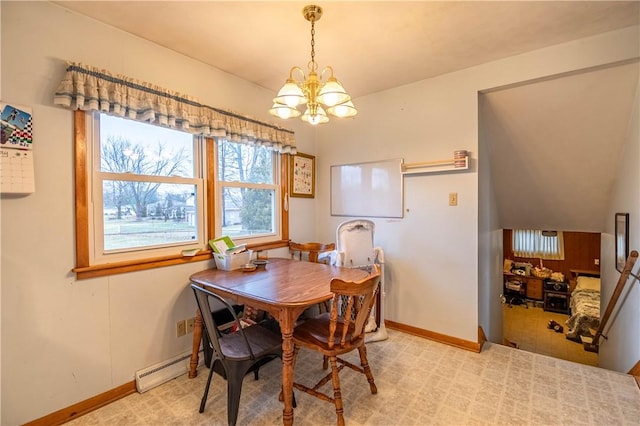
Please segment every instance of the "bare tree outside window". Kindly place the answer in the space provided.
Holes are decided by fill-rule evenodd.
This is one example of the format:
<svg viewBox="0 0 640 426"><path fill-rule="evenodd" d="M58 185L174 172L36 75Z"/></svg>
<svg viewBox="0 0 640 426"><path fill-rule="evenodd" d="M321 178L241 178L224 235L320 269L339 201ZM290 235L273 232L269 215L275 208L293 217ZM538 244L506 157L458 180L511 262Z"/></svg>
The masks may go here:
<svg viewBox="0 0 640 426"><path fill-rule="evenodd" d="M191 242L196 238L197 228L196 188L194 184L194 140L192 135L166 128L104 115L100 115L100 177L103 189L102 195L104 251L119 250Z"/></svg>
<svg viewBox="0 0 640 426"><path fill-rule="evenodd" d="M170 155L166 155L167 151L163 143L158 143L153 152L140 145L133 146L128 140L117 137L109 137L101 147L101 169L106 172L158 176L177 176L184 175L183 171L186 161L184 147L176 152L169 151ZM148 206L158 201L158 191L162 183L156 182L114 181L112 197L117 209L117 218L121 219L123 205L135 213L137 220L141 220L148 216ZM166 194L168 198L165 202L165 209L169 207L168 202L176 195L172 194ZM159 210L154 212L166 215L164 209Z"/></svg>
<svg viewBox="0 0 640 426"><path fill-rule="evenodd" d="M247 236L273 234L275 230L275 194L273 153L267 148L225 141L219 141L218 156L219 179L222 187L222 234L233 236Z"/></svg>

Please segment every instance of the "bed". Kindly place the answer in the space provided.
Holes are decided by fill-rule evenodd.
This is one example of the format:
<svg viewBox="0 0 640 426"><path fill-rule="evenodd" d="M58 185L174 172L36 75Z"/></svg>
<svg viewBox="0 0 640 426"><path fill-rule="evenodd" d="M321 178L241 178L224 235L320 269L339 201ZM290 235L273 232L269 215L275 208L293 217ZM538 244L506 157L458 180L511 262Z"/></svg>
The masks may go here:
<svg viewBox="0 0 640 426"><path fill-rule="evenodd" d="M570 307L570 317L566 322L568 329L566 336L567 339L582 343L580 336L592 337L591 329L597 329L600 323L600 278L591 276L578 276L576 279L576 286L571 294Z"/></svg>

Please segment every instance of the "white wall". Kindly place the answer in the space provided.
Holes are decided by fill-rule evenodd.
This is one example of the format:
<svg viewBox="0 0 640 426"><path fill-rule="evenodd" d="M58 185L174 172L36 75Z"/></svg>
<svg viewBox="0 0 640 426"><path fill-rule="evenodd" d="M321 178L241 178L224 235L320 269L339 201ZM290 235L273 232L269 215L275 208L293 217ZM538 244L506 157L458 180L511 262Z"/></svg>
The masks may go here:
<svg viewBox="0 0 640 426"><path fill-rule="evenodd" d="M195 315L195 303L187 288L189 274L209 267L209 261L79 281L71 271L74 266L73 122L72 111L53 106L53 94L64 73L66 60L78 61L197 97L204 103L271 121L268 111L273 93L173 52L45 2L1 2L2 100L33 108L36 193L27 196L2 198L2 262L1 266L2 304L2 425L22 424L134 380L135 371L191 349L191 335L175 338L175 322ZM291 235L311 238L314 234L314 201L298 199L291 203L291 217L305 216L305 221L291 220ZM292 124L301 151L313 154L313 132L298 122Z"/></svg>
<svg viewBox="0 0 640 426"><path fill-rule="evenodd" d="M620 155L618 172L612 193L612 197L601 243L601 278L602 285L601 312L604 312L621 274L615 268L615 249L614 238L615 226L614 217L615 213L629 213L629 253L633 250L640 251L640 171L638 167L640 163L640 82L636 93L634 109L631 117L627 141ZM605 368L627 373L640 359L640 341L637 334L640 329L640 282L630 277L604 332L608 339L600 339L599 365ZM640 261L633 268L633 273L639 274Z"/></svg>
<svg viewBox="0 0 640 426"><path fill-rule="evenodd" d="M484 110L484 97L479 94L479 132L478 191L479 195L478 206L479 247L478 254L478 321L489 341L503 343L503 326L502 305L499 295L503 293L503 238L496 197L492 182L491 164L492 158L490 146L490 139L491 135L487 133L483 114Z"/></svg>
<svg viewBox="0 0 640 426"><path fill-rule="evenodd" d="M338 224L347 218L329 216L329 169L331 165L396 158L404 158L405 162L417 162L452 158L454 149L468 149L472 154L474 167L468 171L405 177L405 217L400 220L376 219L376 243L384 248L386 257L387 319L470 341L476 341L480 313L485 328L496 329L489 321L497 319L495 313L479 312L479 292L496 290L496 259L503 257L493 216L480 226L480 209L489 209L490 201L479 201L480 181L477 165L487 164L479 160L478 95L480 91L638 57L638 26L535 51L356 99L359 114L350 122L319 128L316 151L322 162L318 170L318 195L318 236L323 241L332 239ZM449 192L458 192L458 207L448 207ZM497 291L495 295L482 295L483 307L499 296ZM479 267L478 258L493 262L492 266Z"/></svg>

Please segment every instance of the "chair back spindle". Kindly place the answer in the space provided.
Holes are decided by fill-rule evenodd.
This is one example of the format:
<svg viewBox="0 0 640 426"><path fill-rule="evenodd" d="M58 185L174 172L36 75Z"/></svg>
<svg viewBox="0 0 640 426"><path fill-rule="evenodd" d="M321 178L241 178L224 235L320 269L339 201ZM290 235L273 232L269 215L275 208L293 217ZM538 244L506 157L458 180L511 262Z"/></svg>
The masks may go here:
<svg viewBox="0 0 640 426"><path fill-rule="evenodd" d="M338 328L340 346L343 347L348 343L352 343L361 338L364 338L365 330L365 326L372 309L378 289L379 281L379 266L373 265L371 269L372 276L368 277L365 281L357 283L344 281L337 278L332 279L330 287L333 294L330 325L329 332L329 345L331 349L334 346L336 338L335 334ZM346 308L343 306L346 302Z"/></svg>

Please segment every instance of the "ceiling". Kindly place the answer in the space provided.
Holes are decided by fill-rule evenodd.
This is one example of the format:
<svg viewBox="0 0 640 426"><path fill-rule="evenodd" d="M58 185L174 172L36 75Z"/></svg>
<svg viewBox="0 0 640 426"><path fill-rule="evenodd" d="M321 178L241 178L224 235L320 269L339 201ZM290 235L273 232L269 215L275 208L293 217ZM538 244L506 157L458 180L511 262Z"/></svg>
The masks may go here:
<svg viewBox="0 0 640 426"><path fill-rule="evenodd" d="M359 97L442 74L560 43L638 24L640 20L640 1L594 1L447 1L443 2L423 1L321 1L324 12L315 29L316 61L320 68L331 64L337 76L355 100ZM638 64L625 65L485 94L483 118L492 157L492 171L502 226L573 230L600 232L603 228L607 199L613 179L617 157L626 133L637 83ZM297 65L305 68L310 59L310 25L301 14L302 8L311 2L229 1L56 1L59 5L121 29L276 92L286 79L290 67Z"/></svg>
<svg viewBox="0 0 640 426"><path fill-rule="evenodd" d="M600 232L604 229L606 220L613 222L613 217L608 217L609 198L616 174L622 147L627 135L638 78L638 61L493 92L482 95L480 115L484 134L488 136L494 186L501 225L504 229L543 229Z"/></svg>

